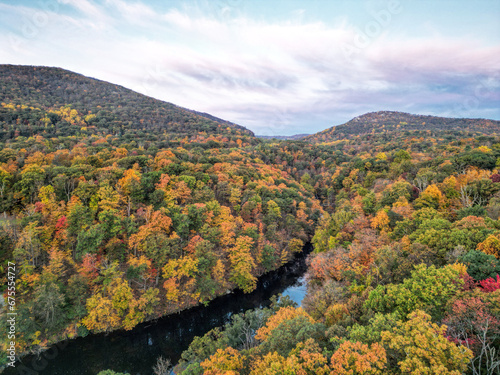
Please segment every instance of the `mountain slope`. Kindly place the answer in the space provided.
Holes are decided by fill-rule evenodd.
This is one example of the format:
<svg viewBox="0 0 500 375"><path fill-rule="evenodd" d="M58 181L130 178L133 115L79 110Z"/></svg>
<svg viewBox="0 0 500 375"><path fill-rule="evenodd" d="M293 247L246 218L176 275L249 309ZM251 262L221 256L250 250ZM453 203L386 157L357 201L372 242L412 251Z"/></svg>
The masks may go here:
<svg viewBox="0 0 500 375"><path fill-rule="evenodd" d="M29 130L32 134L20 134L31 135L42 131L62 135L57 132L57 123L61 116L56 113L46 116L50 121L42 121L47 110L57 110L68 105L77 111L85 127L94 127L96 131L118 134L133 133L144 131L151 133L160 133L164 132L187 135L199 132L210 134L231 133L253 136L252 132L243 127L217 118L211 115L190 110L137 93L121 86L91 78L59 68L9 65L0 65L0 103L23 105L35 108L23 108L24 113L13 114L2 107L0 114L0 120L8 124L23 123L23 116L34 119Z"/></svg>
<svg viewBox="0 0 500 375"><path fill-rule="evenodd" d="M487 134L487 135L500 132L500 121L480 119L448 118L422 115L416 115L400 112L381 111L377 112L369 113L356 117L344 124L332 127L323 131L304 138L305 141L318 142L325 142L351 138L358 136L371 134L404 133L409 132L413 134L417 134L421 132L436 131L451 131L470 132L472 135L478 133Z"/></svg>

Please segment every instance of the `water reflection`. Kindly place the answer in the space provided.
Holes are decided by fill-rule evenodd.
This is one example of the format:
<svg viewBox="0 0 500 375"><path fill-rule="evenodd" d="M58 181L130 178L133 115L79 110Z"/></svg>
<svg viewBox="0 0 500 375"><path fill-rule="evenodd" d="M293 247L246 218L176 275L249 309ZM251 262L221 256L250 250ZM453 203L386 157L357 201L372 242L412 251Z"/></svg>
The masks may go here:
<svg viewBox="0 0 500 375"><path fill-rule="evenodd" d="M295 284L289 287L283 292L283 296L288 296L295 302L300 306L305 295L306 294L307 286L304 275L297 280Z"/></svg>

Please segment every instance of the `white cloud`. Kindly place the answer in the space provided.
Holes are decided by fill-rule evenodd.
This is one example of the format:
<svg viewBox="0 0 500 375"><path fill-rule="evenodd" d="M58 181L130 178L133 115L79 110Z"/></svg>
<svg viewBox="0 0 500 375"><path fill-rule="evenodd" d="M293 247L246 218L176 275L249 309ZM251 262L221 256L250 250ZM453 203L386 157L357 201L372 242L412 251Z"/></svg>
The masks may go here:
<svg viewBox="0 0 500 375"><path fill-rule="evenodd" d="M102 5L86 0L60 0L78 12L78 17L63 11L49 13L51 22L40 28L34 37L26 38L18 28L15 33L24 43L14 52L6 36L0 37L0 49L6 51L2 63L40 64L58 66L125 86L146 94L186 107L210 113L247 126L258 133L279 133L314 132L370 110L389 109L407 109L416 112L443 112L455 102L473 93L478 81L489 77L498 83L500 47L483 46L476 40L465 40L436 37L432 39L412 39L390 36L387 30L382 30L363 47L359 49L360 32L340 16L338 23L304 22L304 11L297 11L291 21L269 23L240 15L230 19L204 15L192 9L173 9L161 14L143 3L108 0ZM0 4L0 9L27 20L38 10ZM485 112L491 114L491 99L499 90L498 86L490 85L486 94L481 99Z"/></svg>

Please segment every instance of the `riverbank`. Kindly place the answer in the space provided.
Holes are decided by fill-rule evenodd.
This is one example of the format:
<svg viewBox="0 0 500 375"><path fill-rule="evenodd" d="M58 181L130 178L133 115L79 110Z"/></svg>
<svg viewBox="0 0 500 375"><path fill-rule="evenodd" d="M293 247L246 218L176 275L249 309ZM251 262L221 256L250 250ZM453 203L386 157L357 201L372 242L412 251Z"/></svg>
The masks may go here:
<svg viewBox="0 0 500 375"><path fill-rule="evenodd" d="M178 313L140 324L130 331L116 331L106 334L91 334L85 337L80 337L53 345L39 356L27 355L16 363L16 368L5 368L4 375L16 375L21 368L26 374L53 375L94 375L103 369L112 369L116 371L127 371L134 374L150 375L152 366L156 363L156 358L161 355L170 358L173 363L177 362L183 350L187 348L195 336L201 336L213 328L223 325L229 321L232 315L249 309L268 306L273 295L284 292L289 288L294 286L306 270L305 259L312 249L311 245L306 245L303 251L287 264L260 277L255 291L247 294L237 290L228 295L217 297L206 306L200 305Z"/></svg>

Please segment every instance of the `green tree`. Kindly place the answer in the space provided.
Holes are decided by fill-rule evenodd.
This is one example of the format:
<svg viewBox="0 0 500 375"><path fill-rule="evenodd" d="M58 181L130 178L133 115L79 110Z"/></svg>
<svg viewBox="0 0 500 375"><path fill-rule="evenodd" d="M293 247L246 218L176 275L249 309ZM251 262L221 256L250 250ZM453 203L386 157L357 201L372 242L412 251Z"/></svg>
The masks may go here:
<svg viewBox="0 0 500 375"><path fill-rule="evenodd" d="M43 323L48 329L52 329L63 322L63 318L65 315L63 311L64 303L64 296L61 292L59 286L53 282L49 282L38 286L34 293L34 300L37 307L36 311L36 315L41 319Z"/></svg>
<svg viewBox="0 0 500 375"><path fill-rule="evenodd" d="M460 256L459 261L467 266L467 273L473 278L478 281L487 279L491 277L493 278L498 274L500 274L500 261L492 255L486 254L484 252L475 250L471 250L461 257Z"/></svg>
<svg viewBox="0 0 500 375"><path fill-rule="evenodd" d="M444 308L450 299L456 295L463 282L459 277L459 271L453 265L437 268L432 265L428 267L424 264L419 264L412 273L410 278L404 280L402 284L390 284L386 286L378 285L369 295L364 307L373 309L378 312L387 313L395 310L404 317L412 311L419 309L429 312L434 319L438 320L443 316Z"/></svg>

